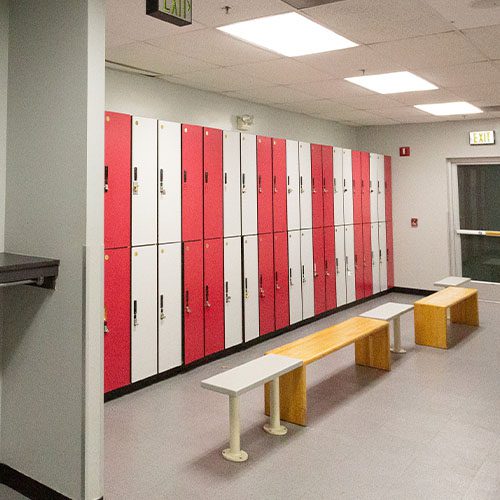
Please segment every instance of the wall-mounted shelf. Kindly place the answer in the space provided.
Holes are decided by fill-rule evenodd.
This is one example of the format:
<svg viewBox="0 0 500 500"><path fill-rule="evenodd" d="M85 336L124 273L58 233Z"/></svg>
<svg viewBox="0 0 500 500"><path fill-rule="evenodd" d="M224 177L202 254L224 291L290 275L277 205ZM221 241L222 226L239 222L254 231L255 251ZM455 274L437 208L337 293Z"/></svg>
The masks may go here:
<svg viewBox="0 0 500 500"><path fill-rule="evenodd" d="M58 273L60 260L55 259L51 259L8 253L0 253L0 288L22 285L27 285L50 289L55 289L55 284Z"/></svg>

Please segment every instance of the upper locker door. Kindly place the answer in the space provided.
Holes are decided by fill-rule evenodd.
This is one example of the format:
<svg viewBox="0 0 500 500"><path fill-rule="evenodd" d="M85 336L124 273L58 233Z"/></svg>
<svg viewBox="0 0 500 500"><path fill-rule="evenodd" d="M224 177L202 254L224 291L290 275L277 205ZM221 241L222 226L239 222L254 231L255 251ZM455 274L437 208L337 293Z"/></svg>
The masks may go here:
<svg viewBox="0 0 500 500"><path fill-rule="evenodd" d="M313 246L312 229L306 229L301 231L301 269L302 291L302 316L304 320L314 316L314 287L313 264Z"/></svg>
<svg viewBox="0 0 500 500"><path fill-rule="evenodd" d="M346 256L345 249L345 226L335 226L335 243L336 257L335 261L336 265L336 283L337 303L337 307L347 304L346 285L346 271L345 260Z"/></svg>
<svg viewBox="0 0 500 500"><path fill-rule="evenodd" d="M384 156L379 154L378 163L377 183L378 189L378 219L380 223L386 220L386 213L385 202L386 198L385 177L385 171Z"/></svg>
<svg viewBox="0 0 500 500"><path fill-rule="evenodd" d="M240 178L241 174L240 165L240 133L225 131L223 138L223 180L224 184L223 193L224 219L224 237L241 236L241 217Z"/></svg>
<svg viewBox="0 0 500 500"><path fill-rule="evenodd" d="M242 291L241 244L241 237L224 238L224 274L225 340L225 349L230 348L243 342L243 320L241 295Z"/></svg>
<svg viewBox="0 0 500 500"><path fill-rule="evenodd" d="M370 219L371 223L378 222L378 185L377 187L378 179L378 165L379 155L370 152Z"/></svg>
<svg viewBox="0 0 500 500"><path fill-rule="evenodd" d="M324 228L313 228L313 259L314 291L315 315L321 314L326 310L325 295L325 266L324 239Z"/></svg>
<svg viewBox="0 0 500 500"><path fill-rule="evenodd" d="M182 252L181 243L161 244L158 248L158 364L160 373L181 365L182 361Z"/></svg>
<svg viewBox="0 0 500 500"><path fill-rule="evenodd" d="M386 232L387 236L386 240L387 244L387 282L388 288L394 288L394 263L393 240L393 223L389 221L386 224Z"/></svg>
<svg viewBox="0 0 500 500"><path fill-rule="evenodd" d="M288 242L287 232L281 232L279 233L274 233L274 263L275 285L275 325L276 331L290 325L289 298L289 287Z"/></svg>
<svg viewBox="0 0 500 500"><path fill-rule="evenodd" d="M241 226L243 235L253 235L257 234L257 162L256 136L251 134L241 133Z"/></svg>
<svg viewBox="0 0 500 500"><path fill-rule="evenodd" d="M323 199L323 215L324 227L333 227L334 223L334 204L333 181L334 177L333 172L333 146L322 146L322 161L323 179L322 183Z"/></svg>
<svg viewBox="0 0 500 500"><path fill-rule="evenodd" d="M321 145L315 144L311 144L311 178L312 200L312 228L319 228L324 226L323 201L323 179L322 156L322 149Z"/></svg>
<svg viewBox="0 0 500 500"><path fill-rule="evenodd" d="M363 271L364 293L364 297L370 297L373 293L372 249L371 244L371 224L362 224L363 240Z"/></svg>
<svg viewBox="0 0 500 500"><path fill-rule="evenodd" d="M385 193L385 209L386 221L392 221L392 160L390 156L384 156L384 163Z"/></svg>
<svg viewBox="0 0 500 500"><path fill-rule="evenodd" d="M222 160L222 131L217 129L208 128L204 128L203 136L204 140L203 160L204 166L204 176L203 180L204 186L203 206L204 228L204 239L223 238L223 184L222 179L223 175Z"/></svg>
<svg viewBox="0 0 500 500"><path fill-rule="evenodd" d="M363 235L363 224L354 224L354 254L355 276L355 282L356 300L359 300L365 297L364 290L364 269L365 271L364 262Z"/></svg>
<svg viewBox="0 0 500 500"><path fill-rule="evenodd" d="M370 154L367 152L360 152L361 172L361 193L362 215L362 224L370 224L371 220L371 212L370 179Z"/></svg>
<svg viewBox="0 0 500 500"><path fill-rule="evenodd" d="M121 248L130 246L130 186L131 164L131 116L125 114L106 112L105 117L105 130L104 205L105 216L104 221L104 232L105 248Z"/></svg>
<svg viewBox="0 0 500 500"><path fill-rule="evenodd" d="M258 193L257 197L258 201L258 234L273 233L273 185L272 152L272 141L270 137L257 136L257 181Z"/></svg>
<svg viewBox="0 0 500 500"><path fill-rule="evenodd" d="M371 223L371 250L372 272L372 282L373 294L379 293L381 291L380 286L380 271L379 260L380 250L378 228L378 222Z"/></svg>
<svg viewBox="0 0 500 500"><path fill-rule="evenodd" d="M344 193L343 182L344 184L343 175L343 152L342 148L334 147L333 150L334 185L334 225L337 226L344 225Z"/></svg>
<svg viewBox="0 0 500 500"><path fill-rule="evenodd" d="M386 222L379 222L379 258L380 280L380 287L381 291L387 290L388 286L388 278L387 274L388 270L387 261L387 245Z"/></svg>
<svg viewBox="0 0 500 500"><path fill-rule="evenodd" d="M131 261L132 269L132 297L131 317L132 321L131 344L131 381L135 382L154 375L158 373L157 352L157 245L132 248L132 257Z"/></svg>
<svg viewBox="0 0 500 500"><path fill-rule="evenodd" d="M325 244L325 304L326 310L330 310L336 308L336 279L335 256L335 236L334 227L326 227L324 236Z"/></svg>
<svg viewBox="0 0 500 500"><path fill-rule="evenodd" d="M188 125L183 124L182 127L182 241L194 241L203 239L203 128L198 126Z"/></svg>
<svg viewBox="0 0 500 500"><path fill-rule="evenodd" d="M153 119L134 117L132 131L132 246L148 245L157 243L157 121Z"/></svg>
<svg viewBox="0 0 500 500"><path fill-rule="evenodd" d="M300 322L302 319L302 313L301 262L301 236L300 231L288 231L288 264L289 298L290 324L294 324Z"/></svg>
<svg viewBox="0 0 500 500"><path fill-rule="evenodd" d="M362 177L361 156L361 152L357 151L352 151L352 172L353 178L352 182L353 194L353 218L354 224L362 224Z"/></svg>
<svg viewBox="0 0 500 500"><path fill-rule="evenodd" d="M259 337L259 272L258 249L258 243L257 236L243 236L243 286L244 320L244 332L245 342Z"/></svg>
<svg viewBox="0 0 500 500"><path fill-rule="evenodd" d="M161 121L158 124L158 243L162 243L181 242L181 223L182 219L181 194L181 125L177 123Z"/></svg>
<svg viewBox="0 0 500 500"><path fill-rule="evenodd" d="M299 145L297 141L286 140L286 159L287 181L287 212L288 230L300 230L300 200L299 177Z"/></svg>
<svg viewBox="0 0 500 500"><path fill-rule="evenodd" d="M274 264L273 235L272 232L267 234L262 234L258 236L259 281L259 328L260 336L265 335L275 330L275 306L274 293L275 287Z"/></svg>
<svg viewBox="0 0 500 500"><path fill-rule="evenodd" d="M346 296L347 304L356 301L356 284L355 261L354 238L354 225L349 225L345 227L345 249L346 287Z"/></svg>
<svg viewBox="0 0 500 500"><path fill-rule="evenodd" d="M309 143L299 142L299 179L300 201L300 227L303 229L307 229L312 228L312 204L311 181L311 149Z"/></svg>
<svg viewBox="0 0 500 500"><path fill-rule="evenodd" d="M354 223L353 206L353 182L352 159L352 153L350 149L343 149L343 177L344 199L344 223L347 225Z"/></svg>
<svg viewBox="0 0 500 500"><path fill-rule="evenodd" d="M273 139L272 143L273 161L273 228L274 232L287 232L287 170L286 159L287 155L286 148L286 141L283 139Z"/></svg>

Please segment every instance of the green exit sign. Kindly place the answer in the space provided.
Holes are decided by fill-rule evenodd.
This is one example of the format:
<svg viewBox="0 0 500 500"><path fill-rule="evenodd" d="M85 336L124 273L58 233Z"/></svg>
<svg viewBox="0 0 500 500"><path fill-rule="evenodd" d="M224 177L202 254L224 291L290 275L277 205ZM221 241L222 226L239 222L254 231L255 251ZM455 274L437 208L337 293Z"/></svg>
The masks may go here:
<svg viewBox="0 0 500 500"><path fill-rule="evenodd" d="M192 24L192 0L146 0L146 14L162 20L179 26L183 26Z"/></svg>

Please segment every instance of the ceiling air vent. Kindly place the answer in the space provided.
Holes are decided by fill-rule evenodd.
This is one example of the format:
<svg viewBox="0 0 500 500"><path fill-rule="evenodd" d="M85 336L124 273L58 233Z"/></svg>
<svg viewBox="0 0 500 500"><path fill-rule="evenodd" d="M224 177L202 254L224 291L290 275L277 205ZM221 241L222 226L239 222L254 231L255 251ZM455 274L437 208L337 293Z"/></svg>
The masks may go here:
<svg viewBox="0 0 500 500"><path fill-rule="evenodd" d="M481 109L485 112L500 113L500 105L495 105L491 106L481 106Z"/></svg>
<svg viewBox="0 0 500 500"><path fill-rule="evenodd" d="M328 4L336 3L341 2L346 0L281 0L284 2L299 10L318 6Z"/></svg>
<svg viewBox="0 0 500 500"><path fill-rule="evenodd" d="M144 76L155 78L161 76L163 74L150 71L145 69L132 66L107 60L106 61L106 67L112 69L128 73L137 74Z"/></svg>

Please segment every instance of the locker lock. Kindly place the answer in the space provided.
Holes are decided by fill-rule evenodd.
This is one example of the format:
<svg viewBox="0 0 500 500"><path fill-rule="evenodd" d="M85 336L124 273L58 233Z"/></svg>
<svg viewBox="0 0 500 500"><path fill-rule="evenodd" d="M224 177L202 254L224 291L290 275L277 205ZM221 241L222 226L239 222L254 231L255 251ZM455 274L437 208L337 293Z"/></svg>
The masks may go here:
<svg viewBox="0 0 500 500"><path fill-rule="evenodd" d="M164 320L166 319L166 315L164 313L164 295L161 295L160 298L160 320Z"/></svg>
<svg viewBox="0 0 500 500"><path fill-rule="evenodd" d="M137 167L134 167L133 172L133 185L132 190L134 195L137 195L139 192L138 172L138 171Z"/></svg>
<svg viewBox="0 0 500 500"><path fill-rule="evenodd" d="M304 193L305 191L303 185L303 176L300 176L300 193Z"/></svg>
<svg viewBox="0 0 500 500"><path fill-rule="evenodd" d="M138 319L138 315L137 308L138 310L137 304L137 300L134 300L133 303L133 326L135 327L139 326Z"/></svg>
<svg viewBox="0 0 500 500"><path fill-rule="evenodd" d="M302 283L306 283L305 272L305 267L306 266L302 265Z"/></svg>
<svg viewBox="0 0 500 500"><path fill-rule="evenodd" d="M229 294L229 282L226 281L225 284L225 301L226 303L230 303L231 299L231 296Z"/></svg>
<svg viewBox="0 0 500 500"><path fill-rule="evenodd" d="M161 195L166 195L166 190L164 186L164 170L162 169L160 169L159 189Z"/></svg>
<svg viewBox="0 0 500 500"><path fill-rule="evenodd" d="M108 192L109 190L109 169L107 165L105 167L105 175L104 188L104 192Z"/></svg>
<svg viewBox="0 0 500 500"><path fill-rule="evenodd" d="M313 274L315 278L319 276L318 272L317 271L317 266L315 262L314 265Z"/></svg>
<svg viewBox="0 0 500 500"><path fill-rule="evenodd" d="M104 308L104 334L109 333L109 330L107 324L107 310L105 305Z"/></svg>

